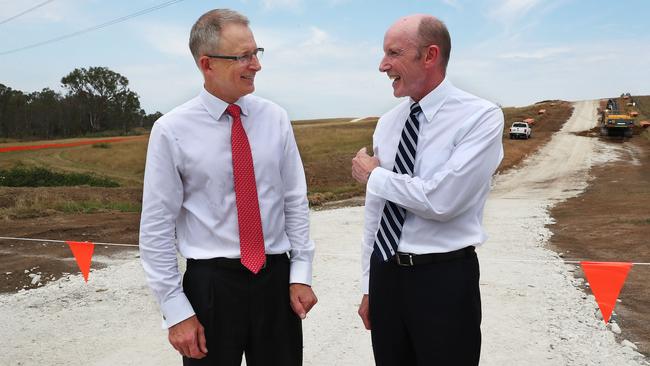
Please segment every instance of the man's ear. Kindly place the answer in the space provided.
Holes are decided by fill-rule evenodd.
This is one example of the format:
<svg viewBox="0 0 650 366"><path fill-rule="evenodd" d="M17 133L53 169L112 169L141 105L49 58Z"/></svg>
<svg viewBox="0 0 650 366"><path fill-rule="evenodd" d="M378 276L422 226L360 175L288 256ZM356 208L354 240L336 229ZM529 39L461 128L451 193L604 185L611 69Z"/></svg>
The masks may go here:
<svg viewBox="0 0 650 366"><path fill-rule="evenodd" d="M198 64L199 68L203 73L208 72L212 69L210 61L210 58L206 56L201 56L198 61Z"/></svg>
<svg viewBox="0 0 650 366"><path fill-rule="evenodd" d="M434 66L438 64L440 60L440 50L439 46L435 45L428 45L424 50L424 60L426 65L429 66Z"/></svg>

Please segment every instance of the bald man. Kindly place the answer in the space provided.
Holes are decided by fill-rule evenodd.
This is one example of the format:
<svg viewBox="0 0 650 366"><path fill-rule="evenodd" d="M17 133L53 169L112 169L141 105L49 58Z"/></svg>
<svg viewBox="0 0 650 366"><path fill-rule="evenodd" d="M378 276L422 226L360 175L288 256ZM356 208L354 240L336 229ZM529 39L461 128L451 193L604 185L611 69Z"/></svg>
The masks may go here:
<svg viewBox="0 0 650 366"><path fill-rule="evenodd" d="M394 96L408 98L380 118L373 136L373 157L363 147L352 161L352 176L366 187L365 223L362 250L362 297L359 314L366 328L371 332L376 365L478 365L481 342L481 307L479 287L479 265L475 251L487 238L482 226L483 209L490 189L491 178L503 156L502 141L503 113L496 105L456 88L445 75L451 48L449 32L441 21L429 15L418 14L401 18L389 28L384 37L384 56L378 68L392 80Z"/></svg>

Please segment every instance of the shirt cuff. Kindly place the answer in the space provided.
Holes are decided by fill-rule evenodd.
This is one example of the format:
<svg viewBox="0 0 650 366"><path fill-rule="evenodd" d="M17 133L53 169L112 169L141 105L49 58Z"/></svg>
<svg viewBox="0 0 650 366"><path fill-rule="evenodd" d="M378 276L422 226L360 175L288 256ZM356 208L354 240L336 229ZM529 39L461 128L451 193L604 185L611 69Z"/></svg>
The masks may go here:
<svg viewBox="0 0 650 366"><path fill-rule="evenodd" d="M362 294L363 293L365 295L369 294L369 277L366 275L362 275L360 286L361 285Z"/></svg>
<svg viewBox="0 0 650 366"><path fill-rule="evenodd" d="M290 279L289 284L299 283L311 286L312 280L312 264L304 261L292 261L290 265Z"/></svg>
<svg viewBox="0 0 650 366"><path fill-rule="evenodd" d="M393 173L385 168L377 167L372 172L369 177L366 188L368 193L381 197L381 193L386 182Z"/></svg>
<svg viewBox="0 0 650 366"><path fill-rule="evenodd" d="M195 315L193 308L185 295L181 294L164 302L161 306L161 310L163 315L162 328L166 329L183 321Z"/></svg>

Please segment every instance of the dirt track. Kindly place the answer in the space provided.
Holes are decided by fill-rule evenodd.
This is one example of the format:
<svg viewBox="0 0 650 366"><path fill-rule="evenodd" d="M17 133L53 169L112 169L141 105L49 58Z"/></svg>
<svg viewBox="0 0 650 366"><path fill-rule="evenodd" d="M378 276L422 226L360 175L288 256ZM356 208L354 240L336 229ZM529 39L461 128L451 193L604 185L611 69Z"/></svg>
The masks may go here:
<svg viewBox="0 0 650 366"><path fill-rule="evenodd" d="M561 203L552 209L551 213L557 222L549 227L554 234L551 240L551 246L555 251L564 253L566 258L577 258L601 261L616 261L650 263L650 248L648 241L650 237L650 141L643 138L635 137L625 141L605 140L619 154L619 159L595 167L589 172L593 179L584 194ZM643 354L650 355L650 313L647 308L650 303L650 288L648 284L650 273L650 265L634 265L619 296L620 301L617 305L615 317L623 330L619 339L627 338L636 343ZM582 272L576 272L577 276L582 276Z"/></svg>
<svg viewBox="0 0 650 366"><path fill-rule="evenodd" d="M592 164L597 140L575 137L572 133L591 129L595 124L597 103L593 101L576 103L572 117L544 148L526 161L523 168L498 177L496 186L492 193L492 197L497 197L502 199L511 198L558 201L573 196L576 192L580 192L586 187L588 171Z"/></svg>
<svg viewBox="0 0 650 366"><path fill-rule="evenodd" d="M493 294L484 296L484 321L485 351L483 357L484 364L505 365L587 365L598 364L625 365L644 364L643 359L632 356L632 350L617 344L614 336L597 317L598 311L593 296L580 290L583 282L573 276L581 270L576 265L565 265L556 253L547 249L551 232L544 226L553 222L548 210L559 202L578 196L587 186L590 168L595 164L617 158L609 145L593 138L577 136L573 132L591 129L596 124L596 102L578 102L570 119L545 147L524 162L522 167L497 177L485 214L485 221L490 237L489 242L478 252L482 262L482 292ZM494 334L491 329L499 329L505 333Z"/></svg>

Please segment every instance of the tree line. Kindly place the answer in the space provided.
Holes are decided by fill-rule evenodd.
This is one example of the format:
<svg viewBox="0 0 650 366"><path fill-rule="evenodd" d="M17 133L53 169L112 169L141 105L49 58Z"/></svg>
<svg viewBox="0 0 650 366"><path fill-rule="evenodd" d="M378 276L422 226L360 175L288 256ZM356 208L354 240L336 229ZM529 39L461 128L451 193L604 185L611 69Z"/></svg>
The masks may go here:
<svg viewBox="0 0 650 366"><path fill-rule="evenodd" d="M0 82L0 138L37 139L63 138L99 134L129 134L136 127L150 128L162 114L158 112L147 114L140 106L139 96L128 88L128 79L120 74L105 67L91 67L87 68L77 68L60 80L66 94L61 94L49 88L28 94L4 85Z"/></svg>

